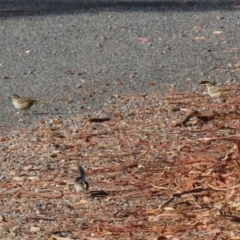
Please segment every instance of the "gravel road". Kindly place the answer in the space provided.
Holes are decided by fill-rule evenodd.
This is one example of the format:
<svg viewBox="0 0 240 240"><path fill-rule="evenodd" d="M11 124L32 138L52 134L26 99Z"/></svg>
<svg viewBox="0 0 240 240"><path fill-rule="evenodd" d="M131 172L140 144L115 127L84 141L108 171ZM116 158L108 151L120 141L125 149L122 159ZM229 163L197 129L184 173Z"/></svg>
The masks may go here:
<svg viewBox="0 0 240 240"><path fill-rule="evenodd" d="M166 91L166 84L175 84L177 90L200 90L198 83L203 80L214 80L220 83L237 82L239 74L240 22L240 4L236 1L146 1L92 1L60 0L44 1L30 0L22 1L0 1L0 79L1 83L0 94L0 126L4 128L18 125L20 117L14 109L8 96L14 93L39 100L41 104L30 109L27 117L29 122L33 122L43 118L52 118L59 115L65 118L80 113L84 114L91 110L101 110L105 104L110 104L116 94L123 96L129 94L149 94L156 91L163 95Z"/></svg>

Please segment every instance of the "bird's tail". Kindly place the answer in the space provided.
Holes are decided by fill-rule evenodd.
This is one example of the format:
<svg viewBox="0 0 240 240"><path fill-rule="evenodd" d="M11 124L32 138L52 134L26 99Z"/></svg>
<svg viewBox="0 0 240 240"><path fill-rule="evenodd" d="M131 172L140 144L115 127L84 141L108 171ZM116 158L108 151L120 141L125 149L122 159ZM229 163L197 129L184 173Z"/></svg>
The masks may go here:
<svg viewBox="0 0 240 240"><path fill-rule="evenodd" d="M85 174L84 170L80 164L78 167L79 173L83 181L85 180Z"/></svg>

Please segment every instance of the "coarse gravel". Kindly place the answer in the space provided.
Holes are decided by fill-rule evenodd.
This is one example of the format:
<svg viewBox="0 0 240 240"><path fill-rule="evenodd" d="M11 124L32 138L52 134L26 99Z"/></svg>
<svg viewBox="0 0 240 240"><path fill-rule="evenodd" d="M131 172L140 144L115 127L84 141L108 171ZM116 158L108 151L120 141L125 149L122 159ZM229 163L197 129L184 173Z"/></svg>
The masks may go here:
<svg viewBox="0 0 240 240"><path fill-rule="evenodd" d="M130 94L150 94L157 91L161 95L166 94L168 88L174 85L177 90L202 91L202 87L198 83L203 80L213 80L219 83L233 82L237 84L239 77L238 68L239 64L240 26L240 4L236 1L128 1L91 1L61 0L44 1L30 0L22 1L0 1L0 79L1 83L0 94L0 130L5 131L21 124L30 124L45 118L53 118L58 115L66 118L80 114L91 114L91 111L98 111L103 109L105 105L111 104L116 96L120 97ZM8 96L14 93L39 100L40 104L30 109L26 115L20 115L14 109Z"/></svg>

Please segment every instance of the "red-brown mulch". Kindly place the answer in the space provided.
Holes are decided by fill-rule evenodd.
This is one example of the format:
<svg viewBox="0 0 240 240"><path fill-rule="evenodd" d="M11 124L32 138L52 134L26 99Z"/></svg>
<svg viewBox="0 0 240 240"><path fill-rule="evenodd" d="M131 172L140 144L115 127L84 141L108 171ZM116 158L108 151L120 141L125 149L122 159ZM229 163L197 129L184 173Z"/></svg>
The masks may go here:
<svg viewBox="0 0 240 240"><path fill-rule="evenodd" d="M51 121L43 120L30 129L18 129L0 137L1 157L1 170L0 174L1 200L0 237L5 239L140 239L154 240L161 239L240 239L239 225L240 217L239 211L240 167L239 151L240 147L240 111L239 107L240 100L236 93L226 97L226 101L214 100L207 96L199 94L170 92L167 97L162 98L155 94L149 97L131 96L116 99L116 103L98 114L92 114L88 119L78 115L74 119L64 120L57 118ZM90 185L90 193L77 194L74 189L74 180L78 176L77 165L82 164L86 172L86 178Z"/></svg>

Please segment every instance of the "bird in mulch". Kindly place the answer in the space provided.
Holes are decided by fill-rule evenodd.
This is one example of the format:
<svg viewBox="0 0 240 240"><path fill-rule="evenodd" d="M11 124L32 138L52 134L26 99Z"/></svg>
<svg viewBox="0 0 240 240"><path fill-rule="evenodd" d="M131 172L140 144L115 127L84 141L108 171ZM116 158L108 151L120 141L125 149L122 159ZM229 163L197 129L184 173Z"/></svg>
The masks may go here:
<svg viewBox="0 0 240 240"><path fill-rule="evenodd" d="M38 103L38 101L34 99L28 98L23 98L17 95L18 94L14 94L9 97L12 99L12 102L15 108L19 110L25 110L25 111L31 108L33 105Z"/></svg>
<svg viewBox="0 0 240 240"><path fill-rule="evenodd" d="M206 84L208 93L211 96L209 97L216 98L220 98L229 93L230 91L230 89L226 89L228 88L214 86L214 84L208 81L202 81L201 84Z"/></svg>
<svg viewBox="0 0 240 240"><path fill-rule="evenodd" d="M75 188L78 193L84 190L86 192L87 192L89 188L89 184L88 183L85 179L85 172L81 165L79 165L78 168L80 176L76 178L75 183Z"/></svg>

